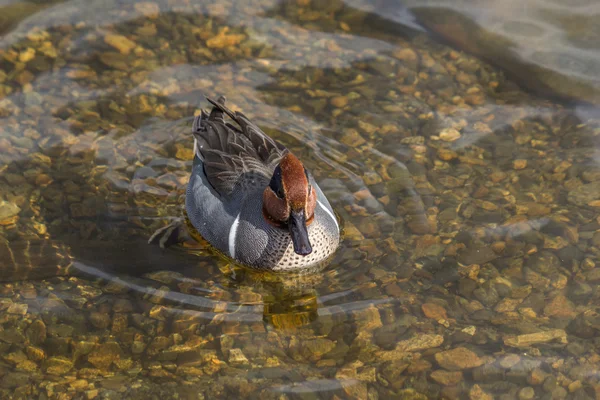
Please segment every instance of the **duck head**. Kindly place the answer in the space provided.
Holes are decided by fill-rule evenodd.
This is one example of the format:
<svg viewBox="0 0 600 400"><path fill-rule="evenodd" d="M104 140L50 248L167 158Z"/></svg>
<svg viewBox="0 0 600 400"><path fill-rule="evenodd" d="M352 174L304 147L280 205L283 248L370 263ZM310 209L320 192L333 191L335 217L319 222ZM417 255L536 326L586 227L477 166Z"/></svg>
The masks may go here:
<svg viewBox="0 0 600 400"><path fill-rule="evenodd" d="M310 242L307 227L313 222L316 203L316 193L309 181L308 174L301 161L289 152L282 159L275 169L269 185L265 189L263 193L263 215L268 222L276 226L289 230L295 252L300 255L309 255L312 251L312 247Z"/></svg>

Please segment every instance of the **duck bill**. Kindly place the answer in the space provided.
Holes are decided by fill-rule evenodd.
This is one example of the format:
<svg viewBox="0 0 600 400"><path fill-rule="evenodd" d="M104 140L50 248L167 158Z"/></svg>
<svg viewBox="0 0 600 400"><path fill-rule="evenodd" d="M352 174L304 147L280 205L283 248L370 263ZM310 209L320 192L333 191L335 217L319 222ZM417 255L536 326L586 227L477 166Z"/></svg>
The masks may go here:
<svg viewBox="0 0 600 400"><path fill-rule="evenodd" d="M295 253L305 256L312 252L312 247L309 238L306 223L306 219L303 210L297 211L292 210L288 221L288 225L294 248Z"/></svg>

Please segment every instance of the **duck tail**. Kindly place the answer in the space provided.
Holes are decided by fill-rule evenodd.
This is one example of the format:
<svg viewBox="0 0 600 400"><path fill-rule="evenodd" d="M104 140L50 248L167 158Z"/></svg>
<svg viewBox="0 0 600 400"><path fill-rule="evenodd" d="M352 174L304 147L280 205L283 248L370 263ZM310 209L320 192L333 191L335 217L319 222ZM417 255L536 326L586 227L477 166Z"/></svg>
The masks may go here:
<svg viewBox="0 0 600 400"><path fill-rule="evenodd" d="M207 97L207 100L214 106L207 119L210 121L217 120L222 123L223 114L227 115L239 126L240 130L228 124L225 124L251 141L260 158L264 162L269 163L282 157L287 151L285 147L271 138L266 134L257 126L253 123L241 112L235 112L225 106L226 97L221 96L215 101Z"/></svg>
<svg viewBox="0 0 600 400"><path fill-rule="evenodd" d="M235 113L227 107L225 105L226 100L225 96L221 96L215 101L207 97L206 99L213 105L213 109L212 109L210 114L209 119L213 120L217 118L221 120L223 119L223 113L227 114L230 118L237 122L237 117Z"/></svg>

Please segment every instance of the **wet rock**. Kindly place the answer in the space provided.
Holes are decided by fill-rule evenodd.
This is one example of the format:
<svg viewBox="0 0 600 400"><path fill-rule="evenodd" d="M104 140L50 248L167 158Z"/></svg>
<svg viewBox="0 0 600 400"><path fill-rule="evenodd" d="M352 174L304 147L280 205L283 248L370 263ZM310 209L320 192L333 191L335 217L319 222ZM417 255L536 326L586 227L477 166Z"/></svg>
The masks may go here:
<svg viewBox="0 0 600 400"><path fill-rule="evenodd" d="M411 69L416 69L418 62L418 55L413 49L409 48L404 48L396 50L392 53L392 56L406 63Z"/></svg>
<svg viewBox="0 0 600 400"><path fill-rule="evenodd" d="M101 54L99 58L102 63L109 67L117 70L126 71L129 69L128 59L123 54L112 52L107 52Z"/></svg>
<svg viewBox="0 0 600 400"><path fill-rule="evenodd" d="M488 281L483 286L478 288L473 291L473 293L477 299L483 304L488 307L492 307L499 301L500 297L495 287L492 282Z"/></svg>
<svg viewBox="0 0 600 400"><path fill-rule="evenodd" d="M116 34L107 34L104 38L105 43L111 46L117 50L122 54L129 54L136 46L135 42L131 41L126 37L122 35Z"/></svg>
<svg viewBox="0 0 600 400"><path fill-rule="evenodd" d="M409 358L405 359L400 359L396 360L386 363L381 367L379 379L383 378L385 382L389 384L393 387L400 387L404 381L402 375L407 368L410 364L410 359Z"/></svg>
<svg viewBox="0 0 600 400"><path fill-rule="evenodd" d="M12 303L6 311L10 314L24 315L27 313L28 305L24 304Z"/></svg>
<svg viewBox="0 0 600 400"><path fill-rule="evenodd" d="M591 203L600 199L600 181L596 181L586 184L582 184L569 191L567 198L569 202L575 205L580 207L584 207Z"/></svg>
<svg viewBox="0 0 600 400"><path fill-rule="evenodd" d="M419 392L414 389L410 388L412 389L404 389L400 390L397 392L398 398L405 400L428 400L428 398L426 395Z"/></svg>
<svg viewBox="0 0 600 400"><path fill-rule="evenodd" d="M333 106L338 108L342 108L346 106L348 103L348 97L346 96L335 96L337 97L333 97L330 101Z"/></svg>
<svg viewBox="0 0 600 400"><path fill-rule="evenodd" d="M508 355L499 360L499 365L504 368L508 369L511 368L516 365L521 361L521 357L515 354L508 354Z"/></svg>
<svg viewBox="0 0 600 400"><path fill-rule="evenodd" d="M396 349L402 351L409 352L420 351L440 346L444 340L441 335L425 334L415 336L410 339L401 341L396 345Z"/></svg>
<svg viewBox="0 0 600 400"><path fill-rule="evenodd" d="M64 324L56 324L54 325L50 325L48 329L48 333L50 336L57 337L70 337L73 335L74 327L70 325Z"/></svg>
<svg viewBox="0 0 600 400"><path fill-rule="evenodd" d="M547 376L542 385L542 388L547 392L551 393L557 388L558 384L557 380L554 376L550 375L551 376Z"/></svg>
<svg viewBox="0 0 600 400"><path fill-rule="evenodd" d="M545 315L552 317L567 318L574 317L576 314L573 304L563 295L558 295L552 299L544 309Z"/></svg>
<svg viewBox="0 0 600 400"><path fill-rule="evenodd" d="M15 344L23 343L25 341L25 337L21 332L21 331L15 328L8 328L0 332L0 340L6 342L6 343Z"/></svg>
<svg viewBox="0 0 600 400"><path fill-rule="evenodd" d="M124 313L115 313L113 316L111 327L111 332L114 334L120 333L125 331L128 325L128 315Z"/></svg>
<svg viewBox="0 0 600 400"><path fill-rule="evenodd" d="M144 341L134 340L131 346L131 350L133 354L139 354L143 353L146 348L146 343L142 342Z"/></svg>
<svg viewBox="0 0 600 400"><path fill-rule="evenodd" d="M88 355L97 345L97 343L90 341L86 341L80 340L82 341L75 341L72 343L73 351L73 355L74 359L78 359L80 357Z"/></svg>
<svg viewBox="0 0 600 400"><path fill-rule="evenodd" d="M438 383L445 386L454 385L458 384L464 379L461 371L454 371L436 370L431 373L431 378Z"/></svg>
<svg viewBox="0 0 600 400"><path fill-rule="evenodd" d="M388 325L384 325L379 329L374 332L374 340L377 345L383 349L389 350L395 347L398 341L397 338L405 332L408 328L400 326L396 324L390 324Z"/></svg>
<svg viewBox="0 0 600 400"><path fill-rule="evenodd" d="M364 399L368 399L368 388L366 383L364 382L353 380L345 380L342 382L342 386L346 395L347 395L349 399L357 399L355 400Z"/></svg>
<svg viewBox="0 0 600 400"><path fill-rule="evenodd" d="M18 214L22 211L17 205L6 201L0 201L0 225L7 225L14 224L18 218Z"/></svg>
<svg viewBox="0 0 600 400"><path fill-rule="evenodd" d="M568 385L568 389L570 393L573 393L578 391L582 389L583 387L582 382L578 380L572 382Z"/></svg>
<svg viewBox="0 0 600 400"><path fill-rule="evenodd" d="M535 392L534 388L527 386L529 387L525 387L520 390L519 391L518 396L520 400L531 400L535 398Z"/></svg>
<svg viewBox="0 0 600 400"><path fill-rule="evenodd" d="M523 159L518 159L513 161L513 168L516 170L522 170L526 168L527 166L527 160Z"/></svg>
<svg viewBox="0 0 600 400"><path fill-rule="evenodd" d="M556 255L551 252L547 251L542 251L533 255L527 260L527 266L533 269L538 272L548 275L556 270L560 264L560 261Z"/></svg>
<svg viewBox="0 0 600 400"><path fill-rule="evenodd" d="M380 360L385 361L403 359L411 352L415 352L437 347L438 347L445 341L442 335L422 334L411 337L412 338L398 342L393 350L376 352L376 355Z"/></svg>
<svg viewBox="0 0 600 400"><path fill-rule="evenodd" d="M458 256L458 261L463 264L468 265L475 264L482 265L486 263L490 262L498 258L498 254L495 253L492 248L488 246L473 245L471 246L467 246L467 248L460 252Z"/></svg>
<svg viewBox="0 0 600 400"><path fill-rule="evenodd" d="M44 360L46 357L45 351L43 349L33 346L27 346L26 350L27 356L30 360L37 362Z"/></svg>
<svg viewBox="0 0 600 400"><path fill-rule="evenodd" d="M583 302L587 301L591 297L593 293L592 286L587 283L583 282L573 282L569 288L569 297L576 301Z"/></svg>
<svg viewBox="0 0 600 400"><path fill-rule="evenodd" d="M555 341L566 344L567 342L567 335L565 331L561 329L555 329L551 330L528 334L519 335L512 337L508 337L504 339L504 344L508 346L514 347L523 348L529 347L536 344L545 343Z"/></svg>
<svg viewBox="0 0 600 400"><path fill-rule="evenodd" d="M63 375L68 372L72 369L74 365L72 361L64 357L51 357L44 362L44 368L47 373L53 375Z"/></svg>
<svg viewBox="0 0 600 400"><path fill-rule="evenodd" d="M452 142L457 140L460 139L461 135L459 131L455 129L451 128L446 128L440 132L439 137L442 140L448 142Z"/></svg>
<svg viewBox="0 0 600 400"><path fill-rule="evenodd" d="M177 360L177 364L181 366L196 366L204 364L218 359L217 355L215 350L196 349L196 350L187 351L182 353L178 355Z"/></svg>
<svg viewBox="0 0 600 400"><path fill-rule="evenodd" d="M10 353L2 357L6 360L14 364L18 364L26 360L27 360L27 356L22 351L18 350L18 351Z"/></svg>
<svg viewBox="0 0 600 400"><path fill-rule="evenodd" d="M568 393L566 389L560 386L551 391L552 399L561 400L566 398Z"/></svg>
<svg viewBox="0 0 600 400"><path fill-rule="evenodd" d="M89 316L90 322L93 326L99 329L106 329L110 326L111 322L110 316L106 313L96 312L92 312Z"/></svg>
<svg viewBox="0 0 600 400"><path fill-rule="evenodd" d="M228 361L230 365L238 366L241 365L246 365L250 363L244 354L241 349L235 348L233 348L229 350L229 357Z"/></svg>
<svg viewBox="0 0 600 400"><path fill-rule="evenodd" d="M93 351L88 355L87 360L93 365L97 368L102 369L108 369L111 364L120 360L122 355L121 349L118 343L114 342L107 342L100 345Z"/></svg>
<svg viewBox="0 0 600 400"><path fill-rule="evenodd" d="M454 151L450 149L443 148L439 148L441 149L438 149L437 155L440 160L446 161L450 161L457 158L458 154ZM455 211L450 209L446 209L446 214L442 216L440 213L440 220L450 220L455 218Z"/></svg>
<svg viewBox="0 0 600 400"><path fill-rule="evenodd" d="M28 384L30 379L30 374L26 373L16 372L10 372L3 376L0 382L0 386L4 388L10 389L18 387L22 387Z"/></svg>
<svg viewBox="0 0 600 400"><path fill-rule="evenodd" d="M246 36L242 34L228 34L229 29L226 26L219 31L217 35L211 38L206 41L206 46L209 48L223 49L222 48L234 46L246 39Z"/></svg>
<svg viewBox="0 0 600 400"><path fill-rule="evenodd" d="M133 312L134 308L131 302L127 299L118 299L114 302L113 307L113 312L118 313L129 313Z"/></svg>
<svg viewBox="0 0 600 400"><path fill-rule="evenodd" d="M38 319L32 322L26 330L26 336L29 341L34 345L39 345L44 343L47 335L47 331L45 323L42 320Z"/></svg>
<svg viewBox="0 0 600 400"><path fill-rule="evenodd" d="M492 383L497 382L501 382L505 380L505 371L496 364L492 363L493 364L484 364L480 366L475 368L472 372L472 374L474 381L482 383L487 382Z"/></svg>
<svg viewBox="0 0 600 400"><path fill-rule="evenodd" d="M477 354L466 348L462 347L459 347L454 349L437 353L436 352L435 358L439 365L446 370L457 371L476 367L482 365L483 361Z"/></svg>
<svg viewBox="0 0 600 400"><path fill-rule="evenodd" d="M380 312L377 308L372 306L359 310L354 311L353 314L357 325L361 331L366 331L375 329L380 328L383 324L381 320Z"/></svg>
<svg viewBox="0 0 600 400"><path fill-rule="evenodd" d="M424 303L421 307L426 317L436 320L446 320L447 318L446 310L442 307L436 304L432 303Z"/></svg>
<svg viewBox="0 0 600 400"><path fill-rule="evenodd" d="M320 338L309 340L302 342L302 349L301 354L307 359L314 361L321 359L321 358L335 347L335 343L328 339Z"/></svg>
<svg viewBox="0 0 600 400"><path fill-rule="evenodd" d="M578 357L587 352L587 348L580 342L572 342L567 345L566 350L571 354L574 356Z"/></svg>
<svg viewBox="0 0 600 400"><path fill-rule="evenodd" d="M493 400L493 396L483 390L479 385L476 384L470 389L469 394L469 399L472 400Z"/></svg>

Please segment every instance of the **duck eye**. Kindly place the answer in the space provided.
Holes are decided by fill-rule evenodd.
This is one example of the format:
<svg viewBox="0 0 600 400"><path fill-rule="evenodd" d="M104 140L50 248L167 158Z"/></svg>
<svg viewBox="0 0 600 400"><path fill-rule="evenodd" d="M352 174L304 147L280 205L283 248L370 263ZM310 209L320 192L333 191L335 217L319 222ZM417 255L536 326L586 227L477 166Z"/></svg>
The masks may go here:
<svg viewBox="0 0 600 400"><path fill-rule="evenodd" d="M283 199L284 197L284 192L283 188L281 170L280 166L277 166L274 171L272 178L269 184L270 189L275 193L278 198Z"/></svg>

